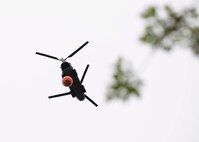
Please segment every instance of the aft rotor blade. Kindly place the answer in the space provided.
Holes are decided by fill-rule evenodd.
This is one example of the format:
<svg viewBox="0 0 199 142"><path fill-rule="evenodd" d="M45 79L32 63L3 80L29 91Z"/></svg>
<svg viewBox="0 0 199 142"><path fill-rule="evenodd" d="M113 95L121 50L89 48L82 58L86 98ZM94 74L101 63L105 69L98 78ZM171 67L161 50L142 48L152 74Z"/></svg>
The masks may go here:
<svg viewBox="0 0 199 142"><path fill-rule="evenodd" d="M53 56L42 53L38 52L35 53L38 55L45 56L46 57L54 59L59 60L58 58Z"/></svg>
<svg viewBox="0 0 199 142"><path fill-rule="evenodd" d="M89 43L88 41L86 42L76 50L65 59L66 60L68 58L72 57L74 55L86 45Z"/></svg>
<svg viewBox="0 0 199 142"><path fill-rule="evenodd" d="M49 99L57 97L59 97L71 94L71 92L66 92L68 93L64 93L56 95L50 96L48 97Z"/></svg>
<svg viewBox="0 0 199 142"><path fill-rule="evenodd" d="M85 70L81 79L81 83L82 83L86 74L89 67L89 65L87 65Z"/></svg>
<svg viewBox="0 0 199 142"><path fill-rule="evenodd" d="M86 95L85 96L86 100L87 99L93 104L97 107L98 105L91 99Z"/></svg>

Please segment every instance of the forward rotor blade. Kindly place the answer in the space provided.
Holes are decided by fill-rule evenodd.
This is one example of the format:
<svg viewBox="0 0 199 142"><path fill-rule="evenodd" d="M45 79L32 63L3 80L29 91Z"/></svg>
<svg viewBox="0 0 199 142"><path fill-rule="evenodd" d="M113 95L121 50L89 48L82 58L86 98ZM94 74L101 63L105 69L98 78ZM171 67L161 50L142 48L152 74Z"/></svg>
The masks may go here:
<svg viewBox="0 0 199 142"><path fill-rule="evenodd" d="M86 95L85 96L86 100L87 99L93 104L97 107L98 105L91 99Z"/></svg>
<svg viewBox="0 0 199 142"><path fill-rule="evenodd" d="M87 65L85 70L81 79L81 83L82 83L86 74L89 67L89 65Z"/></svg>
<svg viewBox="0 0 199 142"><path fill-rule="evenodd" d="M47 57L54 59L59 60L58 58L53 56L42 53L38 52L35 53L38 55L39 55Z"/></svg>
<svg viewBox="0 0 199 142"><path fill-rule="evenodd" d="M86 42L76 50L65 59L66 60L68 58L72 57L74 55L86 45L89 43L88 41Z"/></svg>
<svg viewBox="0 0 199 142"><path fill-rule="evenodd" d="M56 95L50 96L48 97L49 99L57 97L59 97L71 94L71 92L66 92L68 93L64 93Z"/></svg>

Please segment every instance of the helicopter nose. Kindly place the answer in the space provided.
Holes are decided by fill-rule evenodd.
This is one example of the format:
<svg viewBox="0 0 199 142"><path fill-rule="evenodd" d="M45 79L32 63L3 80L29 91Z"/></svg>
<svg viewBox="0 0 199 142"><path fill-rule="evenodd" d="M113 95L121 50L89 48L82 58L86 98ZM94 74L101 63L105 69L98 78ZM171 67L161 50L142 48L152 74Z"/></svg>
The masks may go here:
<svg viewBox="0 0 199 142"><path fill-rule="evenodd" d="M62 80L62 84L67 87L70 87L73 83L73 79L69 76L64 76Z"/></svg>

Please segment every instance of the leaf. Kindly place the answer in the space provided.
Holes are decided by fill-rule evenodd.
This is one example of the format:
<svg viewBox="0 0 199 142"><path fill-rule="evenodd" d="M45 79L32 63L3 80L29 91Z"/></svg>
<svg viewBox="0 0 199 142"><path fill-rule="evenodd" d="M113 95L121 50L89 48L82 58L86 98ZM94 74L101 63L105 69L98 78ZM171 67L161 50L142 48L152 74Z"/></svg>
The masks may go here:
<svg viewBox="0 0 199 142"><path fill-rule="evenodd" d="M149 7L140 15L144 18L150 18L155 16L156 14L156 8L152 6Z"/></svg>

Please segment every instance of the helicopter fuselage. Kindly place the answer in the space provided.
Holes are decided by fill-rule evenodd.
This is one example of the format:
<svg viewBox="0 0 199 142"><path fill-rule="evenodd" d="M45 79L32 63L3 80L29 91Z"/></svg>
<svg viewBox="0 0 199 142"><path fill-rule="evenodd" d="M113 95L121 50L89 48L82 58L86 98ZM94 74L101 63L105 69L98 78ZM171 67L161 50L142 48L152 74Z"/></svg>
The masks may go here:
<svg viewBox="0 0 199 142"><path fill-rule="evenodd" d="M69 88L71 92L72 97L76 97L79 99L77 100L83 101L85 98L85 94L84 94L86 91L85 87L82 84L78 77L78 75L76 71L71 65L71 64L67 62L63 62L61 65L62 74L62 78L64 78L66 76L70 76L72 78L73 82L71 86L69 86Z"/></svg>

